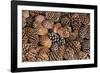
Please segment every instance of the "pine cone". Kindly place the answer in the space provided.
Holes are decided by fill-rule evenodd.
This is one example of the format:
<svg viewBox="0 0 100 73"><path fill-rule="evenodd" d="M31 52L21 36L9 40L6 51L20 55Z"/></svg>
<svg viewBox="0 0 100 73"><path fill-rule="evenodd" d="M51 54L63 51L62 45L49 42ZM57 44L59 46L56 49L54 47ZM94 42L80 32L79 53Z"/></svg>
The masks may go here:
<svg viewBox="0 0 100 73"><path fill-rule="evenodd" d="M58 33L61 37L68 38L69 36L69 31L68 33L67 29L61 28L59 28Z"/></svg>
<svg viewBox="0 0 100 73"><path fill-rule="evenodd" d="M53 27L54 22L51 20L46 20L45 21L44 20L42 24L45 28L49 29L52 29Z"/></svg>
<svg viewBox="0 0 100 73"><path fill-rule="evenodd" d="M44 13L43 11L38 11L34 10L36 11L33 10L28 12L30 13L29 14L33 17Z"/></svg>
<svg viewBox="0 0 100 73"><path fill-rule="evenodd" d="M86 38L87 34L88 36L87 38L91 37L89 35L91 34L88 34L90 31L90 25L86 25L82 27L81 28L79 34L80 37L82 38Z"/></svg>
<svg viewBox="0 0 100 73"><path fill-rule="evenodd" d="M48 49L49 48L51 47L52 43L52 42L49 38L48 36L44 35L42 36L40 36L40 44L44 46L43 47Z"/></svg>
<svg viewBox="0 0 100 73"><path fill-rule="evenodd" d="M85 53L90 53L90 40L84 40L84 42L82 44L82 51L87 52Z"/></svg>
<svg viewBox="0 0 100 73"><path fill-rule="evenodd" d="M66 24L68 26L70 26L70 20L68 16L67 15L61 18L61 23L65 28Z"/></svg>
<svg viewBox="0 0 100 73"><path fill-rule="evenodd" d="M26 17L25 18L29 17L29 11L27 10L22 10L22 17Z"/></svg>
<svg viewBox="0 0 100 73"><path fill-rule="evenodd" d="M39 26L35 29L37 29L37 34L40 35L46 35L48 33L48 29L43 27L44 26Z"/></svg>
<svg viewBox="0 0 100 73"><path fill-rule="evenodd" d="M46 19L49 19L55 22L59 21L59 17L60 19L61 14L57 12L46 12Z"/></svg>
<svg viewBox="0 0 100 73"><path fill-rule="evenodd" d="M88 53L80 51L78 57L80 59L89 59Z"/></svg>
<svg viewBox="0 0 100 73"><path fill-rule="evenodd" d="M75 56L74 50L70 47L67 47L64 53L64 59L67 60L71 60L75 59L74 55Z"/></svg>
<svg viewBox="0 0 100 73"><path fill-rule="evenodd" d="M80 42L78 41L69 41L68 44L74 51L76 55L78 52L80 52L81 48Z"/></svg>
<svg viewBox="0 0 100 73"><path fill-rule="evenodd" d="M64 48L65 50L64 46L61 46L57 49L59 50L53 51L52 50L49 54L49 59L50 61L54 61L63 60Z"/></svg>
<svg viewBox="0 0 100 73"><path fill-rule="evenodd" d="M50 32L52 33L48 33L49 38L52 40L52 43L56 43L60 45L65 44L65 40L62 36L61 38L57 33Z"/></svg>
<svg viewBox="0 0 100 73"><path fill-rule="evenodd" d="M27 18L26 19L26 26L31 27L32 27L33 19L33 17L29 17Z"/></svg>
<svg viewBox="0 0 100 73"><path fill-rule="evenodd" d="M42 23L42 21L46 20L44 19L46 18L42 15L39 15L35 17L35 22Z"/></svg>
<svg viewBox="0 0 100 73"><path fill-rule="evenodd" d="M79 30L81 26L81 22L79 14L73 14L71 18L71 24L73 31L78 30Z"/></svg>
<svg viewBox="0 0 100 73"><path fill-rule="evenodd" d="M81 14L80 17L82 24L87 25L90 23L90 14Z"/></svg>
<svg viewBox="0 0 100 73"><path fill-rule="evenodd" d="M37 47L38 45L39 39L38 35L34 34L34 35L28 37L29 39L28 40L30 44L31 42L33 47Z"/></svg>
<svg viewBox="0 0 100 73"><path fill-rule="evenodd" d="M61 26L61 24L59 23L57 23L53 25L53 32L56 33L58 32L58 30Z"/></svg>

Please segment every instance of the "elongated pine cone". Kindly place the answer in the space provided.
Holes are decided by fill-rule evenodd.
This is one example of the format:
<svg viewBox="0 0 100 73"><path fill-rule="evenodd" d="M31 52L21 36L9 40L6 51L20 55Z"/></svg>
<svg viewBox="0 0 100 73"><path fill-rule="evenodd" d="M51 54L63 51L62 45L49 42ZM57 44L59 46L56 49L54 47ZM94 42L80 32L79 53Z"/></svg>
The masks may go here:
<svg viewBox="0 0 100 73"><path fill-rule="evenodd" d="M87 35L91 35L86 33L89 33L90 29L90 25L86 25L82 27L81 28L79 34L81 38L85 38ZM89 36L88 37L89 39Z"/></svg>
<svg viewBox="0 0 100 73"><path fill-rule="evenodd" d="M84 42L82 44L82 51L89 53L90 53L90 40L84 40Z"/></svg>
<svg viewBox="0 0 100 73"><path fill-rule="evenodd" d="M48 36L44 35L42 36L40 36L40 44L44 46L43 47L48 49L49 48L51 47L52 43L52 42L49 38Z"/></svg>
<svg viewBox="0 0 100 73"><path fill-rule="evenodd" d="M51 20L44 20L42 24L45 28L50 29L54 28L53 27L54 22Z"/></svg>
<svg viewBox="0 0 100 73"><path fill-rule="evenodd" d="M73 31L75 30L79 30L81 26L81 20L79 14L72 14L71 20L72 18L71 24Z"/></svg>
<svg viewBox="0 0 100 73"><path fill-rule="evenodd" d="M61 15L59 12L46 12L46 19L49 19L55 22L59 21L59 19Z"/></svg>

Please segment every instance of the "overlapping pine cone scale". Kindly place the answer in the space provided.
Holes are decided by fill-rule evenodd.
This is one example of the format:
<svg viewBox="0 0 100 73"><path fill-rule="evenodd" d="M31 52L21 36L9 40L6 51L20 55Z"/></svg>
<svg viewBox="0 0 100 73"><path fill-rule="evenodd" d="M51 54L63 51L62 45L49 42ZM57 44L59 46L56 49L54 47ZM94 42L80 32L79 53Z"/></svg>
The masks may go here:
<svg viewBox="0 0 100 73"><path fill-rule="evenodd" d="M90 14L86 13L69 13L61 12L41 11L27 10L23 10L22 13L22 61L25 62L29 62L46 61L50 61L67 60L77 60L86 59L90 59Z"/></svg>

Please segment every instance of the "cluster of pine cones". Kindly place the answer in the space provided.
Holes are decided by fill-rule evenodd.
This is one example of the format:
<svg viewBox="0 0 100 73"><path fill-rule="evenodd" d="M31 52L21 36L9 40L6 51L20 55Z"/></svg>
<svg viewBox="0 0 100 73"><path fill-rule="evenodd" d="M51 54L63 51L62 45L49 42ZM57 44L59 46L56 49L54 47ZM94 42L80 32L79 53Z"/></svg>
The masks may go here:
<svg viewBox="0 0 100 73"><path fill-rule="evenodd" d="M86 13L73 13L61 12L43 11L26 10L22 10L22 61L25 62L29 62L46 61L50 61L67 60L77 60L86 59L90 59L90 14Z"/></svg>

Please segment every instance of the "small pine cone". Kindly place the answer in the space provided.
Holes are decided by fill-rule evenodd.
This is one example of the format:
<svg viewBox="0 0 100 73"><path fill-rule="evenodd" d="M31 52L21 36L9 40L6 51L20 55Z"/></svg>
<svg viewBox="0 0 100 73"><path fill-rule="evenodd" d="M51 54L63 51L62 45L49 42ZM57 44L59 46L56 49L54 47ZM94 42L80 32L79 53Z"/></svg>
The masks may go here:
<svg viewBox="0 0 100 73"><path fill-rule="evenodd" d="M24 17L22 17L22 27L23 29L26 25L26 18Z"/></svg>
<svg viewBox="0 0 100 73"><path fill-rule="evenodd" d="M37 35L37 30L30 27L25 27L22 31L22 35L25 36L26 35L28 37L33 35L33 37L36 33Z"/></svg>
<svg viewBox="0 0 100 73"><path fill-rule="evenodd" d="M72 28L71 27L66 25L64 28L65 29L69 32L71 33L72 32Z"/></svg>
<svg viewBox="0 0 100 73"><path fill-rule="evenodd" d="M79 41L71 41L67 43L69 44L68 45L74 50L74 51L76 55L79 51L80 53L81 47L81 45Z"/></svg>
<svg viewBox="0 0 100 73"><path fill-rule="evenodd" d="M28 37L29 39L28 38L29 43L31 43L33 47L37 47L38 45L39 39L38 35L34 34L34 35Z"/></svg>
<svg viewBox="0 0 100 73"><path fill-rule="evenodd" d="M90 23L90 15L88 14L80 14L80 17L82 24L87 25Z"/></svg>
<svg viewBox="0 0 100 73"><path fill-rule="evenodd" d="M49 39L50 37L50 41L51 39L53 43L57 43L56 42L58 43L59 41L59 35L53 32L49 33L48 34Z"/></svg>
<svg viewBox="0 0 100 73"><path fill-rule="evenodd" d="M22 10L22 17L26 17L25 18L29 17L29 11L27 10Z"/></svg>
<svg viewBox="0 0 100 73"><path fill-rule="evenodd" d="M26 18L26 26L31 27L32 27L33 19L33 17L29 16L31 17Z"/></svg>
<svg viewBox="0 0 100 73"><path fill-rule="evenodd" d="M62 58L57 51L55 52L50 52L49 55L49 60L51 61L55 61L62 60Z"/></svg>
<svg viewBox="0 0 100 73"><path fill-rule="evenodd" d="M73 14L71 18L72 19L71 24L73 31L78 30L79 30L81 26L81 22L79 14Z"/></svg>
<svg viewBox="0 0 100 73"><path fill-rule="evenodd" d="M70 37L66 38L66 42L67 41L71 40L69 41L75 40L78 36L78 31L73 31L75 32L70 32L69 36Z"/></svg>
<svg viewBox="0 0 100 73"><path fill-rule="evenodd" d="M44 20L42 24L45 28L50 29L54 28L53 27L54 22L51 20Z"/></svg>
<svg viewBox="0 0 100 73"><path fill-rule="evenodd" d="M90 39L90 25L87 26L89 26L87 30L88 30L85 36L86 39Z"/></svg>
<svg viewBox="0 0 100 73"><path fill-rule="evenodd" d="M39 54L44 54L42 53L48 54L50 50L48 48L44 48L42 45L40 51L39 49Z"/></svg>
<svg viewBox="0 0 100 73"><path fill-rule="evenodd" d="M46 18L42 15L37 15L35 18L35 22L42 23L42 21L46 20L44 19Z"/></svg>
<svg viewBox="0 0 100 73"><path fill-rule="evenodd" d="M29 11L29 14L33 17L39 15L43 13L43 11Z"/></svg>
<svg viewBox="0 0 100 73"><path fill-rule="evenodd" d="M33 53L29 52L27 53L25 54L27 55L25 55L28 62L35 62L36 60L36 58Z"/></svg>
<svg viewBox="0 0 100 73"><path fill-rule="evenodd" d="M56 33L58 32L58 30L61 26L61 24L59 23L57 23L53 25L53 32Z"/></svg>
<svg viewBox="0 0 100 73"><path fill-rule="evenodd" d="M56 12L46 12L46 19L47 19L51 20L55 22L59 21L59 19L61 15L60 13Z"/></svg>
<svg viewBox="0 0 100 73"><path fill-rule="evenodd" d="M36 57L37 59L37 61L48 61L49 59L48 55L46 53L42 53L41 55L41 53Z"/></svg>
<svg viewBox="0 0 100 73"><path fill-rule="evenodd" d="M30 17L29 16L29 11L27 10L23 10L22 13L22 27L24 28L26 25L26 18Z"/></svg>
<svg viewBox="0 0 100 73"><path fill-rule="evenodd" d="M89 59L88 53L80 51L78 55L78 59Z"/></svg>
<svg viewBox="0 0 100 73"><path fill-rule="evenodd" d="M23 44L28 42L28 37L27 36L23 36L22 38L22 42Z"/></svg>
<svg viewBox="0 0 100 73"><path fill-rule="evenodd" d="M85 38L87 36L85 35L91 35L86 33L89 33L90 29L90 25L86 25L82 27L81 28L79 34L79 35L81 38ZM91 36L89 36L89 37L90 37Z"/></svg>
<svg viewBox="0 0 100 73"><path fill-rule="evenodd" d="M68 33L67 29L61 28L59 28L58 33L61 37L68 38L69 36L69 31Z"/></svg>
<svg viewBox="0 0 100 73"><path fill-rule="evenodd" d="M48 36L44 35L42 36L40 36L40 43L43 47L48 49L49 48L51 47L52 43L52 42L49 38Z"/></svg>
<svg viewBox="0 0 100 73"><path fill-rule="evenodd" d="M65 50L65 46L64 45L60 45L62 46L59 46L59 52L58 50L59 55L59 59L62 60L64 55Z"/></svg>
<svg viewBox="0 0 100 73"><path fill-rule="evenodd" d="M53 33L49 33L48 35L49 37L52 41L52 43L56 43L60 45L61 45L65 44L65 40L62 36L61 38L57 33L51 32Z"/></svg>
<svg viewBox="0 0 100 73"><path fill-rule="evenodd" d="M67 60L71 60L75 59L74 55L75 56L74 50L70 47L69 47L67 48L66 49L64 53L64 59Z"/></svg>
<svg viewBox="0 0 100 73"><path fill-rule="evenodd" d="M31 44L27 43L22 43L22 48L23 52L29 52L27 51L31 48Z"/></svg>
<svg viewBox="0 0 100 73"><path fill-rule="evenodd" d="M37 34L40 35L46 35L48 33L48 29L43 27L44 26L39 26L35 29L37 29Z"/></svg>
<svg viewBox="0 0 100 73"><path fill-rule="evenodd" d="M90 40L84 40L84 42L82 44L82 51L87 52L85 53L90 53Z"/></svg>
<svg viewBox="0 0 100 73"><path fill-rule="evenodd" d="M63 60L64 48L64 46L61 46L57 49L59 50L53 51L52 50L49 54L49 59L50 61L54 61Z"/></svg>
<svg viewBox="0 0 100 73"><path fill-rule="evenodd" d="M68 26L70 26L70 20L68 16L64 16L63 18L62 16L61 23L65 28L66 24Z"/></svg>
<svg viewBox="0 0 100 73"><path fill-rule="evenodd" d="M57 43L53 43L50 49L51 51L55 51L58 50L59 46Z"/></svg>

